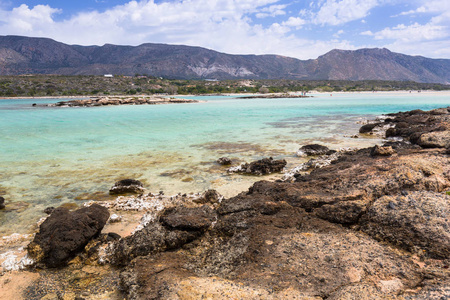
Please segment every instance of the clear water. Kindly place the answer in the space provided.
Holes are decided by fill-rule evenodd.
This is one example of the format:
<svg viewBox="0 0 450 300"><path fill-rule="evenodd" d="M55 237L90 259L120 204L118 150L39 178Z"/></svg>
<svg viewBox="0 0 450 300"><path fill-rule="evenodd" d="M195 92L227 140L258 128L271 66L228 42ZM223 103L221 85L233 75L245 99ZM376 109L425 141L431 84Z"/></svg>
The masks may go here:
<svg viewBox="0 0 450 300"><path fill-rule="evenodd" d="M225 168L215 163L216 159L222 156L231 157L235 162L250 161L264 157L285 158L291 167L303 161L295 156L295 152L302 144L319 142L333 148L352 146L369 146L380 141L372 139L355 139L348 137L358 132L359 125L355 123L362 118L368 118L385 113L409 110L418 108L426 110L450 105L450 93L404 93L393 93L320 94L308 99L235 99L230 96L186 97L207 101L202 103L147 106L122 106L79 108L68 108L32 107L32 103L52 103L61 99L26 99L0 100L0 193L7 201L9 209L0 212L0 235L28 232L33 224L42 216L45 208L69 203L81 205L85 200L107 198L107 192L115 181L126 178L140 179L149 191L156 192L162 190L167 194L199 192L213 187L226 196L231 196L247 188L253 182L262 178L227 174Z"/></svg>

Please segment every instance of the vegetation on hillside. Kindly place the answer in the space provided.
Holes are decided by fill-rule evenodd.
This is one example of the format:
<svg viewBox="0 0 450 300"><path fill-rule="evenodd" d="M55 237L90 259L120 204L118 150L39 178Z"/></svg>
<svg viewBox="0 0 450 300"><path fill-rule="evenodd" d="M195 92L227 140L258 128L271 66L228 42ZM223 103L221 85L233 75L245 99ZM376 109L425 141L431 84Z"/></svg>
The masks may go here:
<svg viewBox="0 0 450 300"><path fill-rule="evenodd" d="M327 81L321 80L313 81L291 80L237 80L215 81L193 80L172 80L136 74L136 76L115 76L111 77L97 76L73 76L51 75L1 76L0 77L0 96L9 97L69 96L121 95L152 94L194 94L249 93L308 92L314 90L324 92L347 91L351 92L364 91L428 90L450 90L450 85L411 82L407 81Z"/></svg>

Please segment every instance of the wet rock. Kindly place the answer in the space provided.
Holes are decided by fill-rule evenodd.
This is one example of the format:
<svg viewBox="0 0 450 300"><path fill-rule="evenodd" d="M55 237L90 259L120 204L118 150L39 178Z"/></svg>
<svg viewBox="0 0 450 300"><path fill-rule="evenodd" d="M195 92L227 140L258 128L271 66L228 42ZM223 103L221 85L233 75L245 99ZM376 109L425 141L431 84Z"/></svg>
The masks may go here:
<svg viewBox="0 0 450 300"><path fill-rule="evenodd" d="M364 133L369 133L376 127L381 125L381 123L369 123L371 124L366 124L361 127L359 131L359 133L366 134Z"/></svg>
<svg viewBox="0 0 450 300"><path fill-rule="evenodd" d="M0 209L5 209L6 205L5 207L5 199L4 198L0 196Z"/></svg>
<svg viewBox="0 0 450 300"><path fill-rule="evenodd" d="M388 241L406 248L411 252L425 251L432 256L440 258L446 258L450 257L450 236L448 215L450 215L450 196L445 194L425 191L414 191L405 196L384 196L376 200L361 220L362 230L375 238Z"/></svg>
<svg viewBox="0 0 450 300"><path fill-rule="evenodd" d="M121 194L134 193L136 194L143 193L145 190L142 183L138 180L130 179L125 179L123 180L117 181L114 185L109 191L110 194Z"/></svg>
<svg viewBox="0 0 450 300"><path fill-rule="evenodd" d="M231 168L228 169L228 172L236 172L255 175L263 175L270 174L276 172L281 172L286 165L287 164L286 160L275 160L274 161L272 157L268 158L264 158L260 160L253 162L249 164L245 163L237 167Z"/></svg>
<svg viewBox="0 0 450 300"><path fill-rule="evenodd" d="M381 146L377 145L373 147L370 154L372 156L390 156L396 153L396 151L390 146Z"/></svg>
<svg viewBox="0 0 450 300"><path fill-rule="evenodd" d="M59 267L63 266L72 258L85 247L89 241L100 233L109 217L109 213L107 209L97 204L94 204L89 207L85 207L72 212L65 208L56 208L53 212L41 225L34 239L27 247L28 253L34 259L48 267Z"/></svg>
<svg viewBox="0 0 450 300"><path fill-rule="evenodd" d="M232 160L230 158L226 157L222 157L218 159L217 162L218 163L222 165L230 165L232 164Z"/></svg>
<svg viewBox="0 0 450 300"><path fill-rule="evenodd" d="M418 138L417 144L424 148L446 148L450 147L450 131L438 131L436 132L425 133L421 135L420 134L419 140Z"/></svg>
<svg viewBox="0 0 450 300"><path fill-rule="evenodd" d="M329 155L335 152L336 151L331 150L327 147L322 145L316 144L309 144L311 145L307 145L303 146L298 150L296 155L300 157L308 156L312 156L325 155L325 154Z"/></svg>

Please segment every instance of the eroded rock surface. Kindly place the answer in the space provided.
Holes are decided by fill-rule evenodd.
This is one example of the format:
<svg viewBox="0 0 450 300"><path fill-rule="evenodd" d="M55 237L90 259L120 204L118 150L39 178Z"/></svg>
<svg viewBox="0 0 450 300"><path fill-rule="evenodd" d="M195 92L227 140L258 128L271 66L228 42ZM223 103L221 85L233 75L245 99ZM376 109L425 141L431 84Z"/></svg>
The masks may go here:
<svg viewBox="0 0 450 300"><path fill-rule="evenodd" d="M254 175L264 175L279 172L283 170L287 163L286 160L275 160L271 157L269 158L264 158L260 160L249 163L245 163L237 167L229 168L228 171L232 173L236 172Z"/></svg>
<svg viewBox="0 0 450 300"><path fill-rule="evenodd" d="M41 225L33 241L28 245L27 249L30 256L40 263L48 267L60 267L66 265L66 263L85 247L92 238L99 235L109 217L109 213L107 209L97 204L94 204L89 207L85 207L71 212L66 208L61 207L54 210L51 214Z"/></svg>

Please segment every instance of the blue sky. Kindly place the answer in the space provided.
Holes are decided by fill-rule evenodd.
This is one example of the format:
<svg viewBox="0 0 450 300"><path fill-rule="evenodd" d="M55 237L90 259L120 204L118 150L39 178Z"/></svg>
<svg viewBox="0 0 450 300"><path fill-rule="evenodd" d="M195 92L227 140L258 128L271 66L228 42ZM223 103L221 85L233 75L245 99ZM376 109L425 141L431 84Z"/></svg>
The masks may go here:
<svg viewBox="0 0 450 300"><path fill-rule="evenodd" d="M157 43L182 44L202 47L233 54L277 54L305 59L316 58L333 49L350 49L384 47L396 52L438 58L450 58L450 0L319 0L315 1L301 0L163 0L124 1L118 0L30 0L26 1L0 0L0 35L20 35L51 38L69 44L91 45L116 44L138 45L146 42Z"/></svg>

